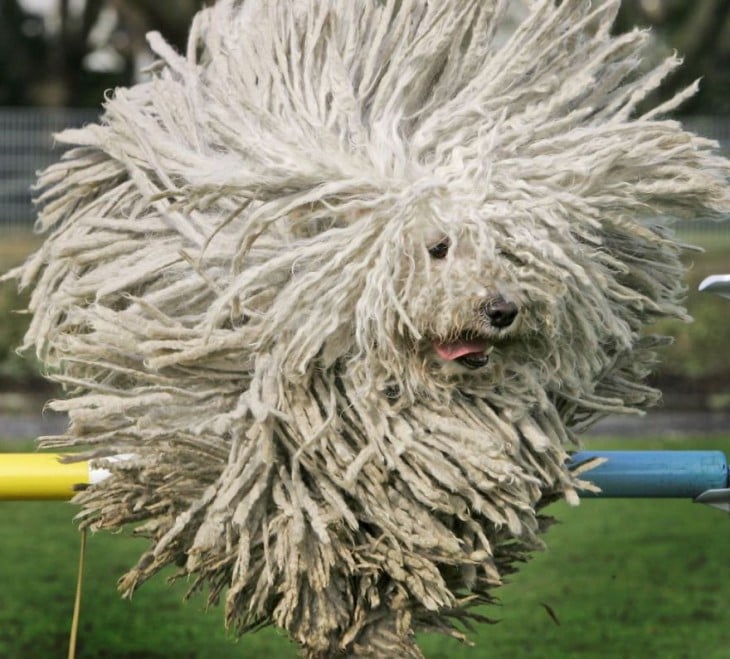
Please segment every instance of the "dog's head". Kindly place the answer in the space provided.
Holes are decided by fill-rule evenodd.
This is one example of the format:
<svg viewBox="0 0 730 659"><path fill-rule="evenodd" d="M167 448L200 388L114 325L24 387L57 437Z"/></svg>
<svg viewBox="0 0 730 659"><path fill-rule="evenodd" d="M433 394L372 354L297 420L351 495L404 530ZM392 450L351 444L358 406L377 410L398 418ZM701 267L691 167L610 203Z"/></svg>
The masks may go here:
<svg viewBox="0 0 730 659"><path fill-rule="evenodd" d="M514 204L493 191L465 192L447 184L410 185L402 181L396 191L297 206L277 221L282 243L291 245L290 258L281 253L276 276L262 265L264 276L256 291L269 281L271 306L259 314L270 352L281 355L281 372L295 378L319 369L346 369L381 392L406 394L409 400L420 393L454 389L483 392L498 389L504 394L535 398L537 389L581 396L638 345L640 327L654 315L666 314L678 287L655 287L656 265L631 257L637 249L660 255L665 271L679 266L668 240L661 233L608 217L597 222L582 222L562 206L564 202L533 199Z"/></svg>
<svg viewBox="0 0 730 659"><path fill-rule="evenodd" d="M264 13L254 39L240 38L251 27L234 13L216 10L217 23L201 23L200 34L210 31L214 45L225 44L226 65L203 57L201 79L194 87L171 66L171 80L154 81L183 110L190 95L215 111L199 130L207 149L175 161L170 180L182 180L181 204L200 205L208 233L220 231L199 259L216 254L208 276L219 287L207 313L210 331L242 326L242 350L272 355L288 382L328 369L349 373L366 387L413 396L435 390L501 391L527 399L553 392L581 400L613 371L635 380L644 372L626 373L628 355L641 345L641 327L677 311L682 289L676 248L660 233L646 227L653 217L689 215L691 199L708 214L720 205L720 180L703 164L708 152L671 122L627 120L646 80L636 76L633 57L608 48L610 12L591 15L578 3L570 7L580 22L581 44L564 44L560 33L540 66L519 65L519 77L507 72L510 59L474 24L493 20L479 2L453 16L430 3L417 3L419 20L400 25L398 3L305 3L328 27L321 34L304 30L301 44L282 36L299 30L298 16L274 3L250 3ZM689 181L684 187L667 184L668 142L676 145L671 179ZM555 8L547 5L534 15L535 27L549 22ZM696 171L706 172L703 202L693 190ZM421 38L443 22L444 42ZM233 247L231 273L221 275L220 264ZM528 28L512 45L515 58L530 34ZM122 105L109 107L124 121ZM598 19L607 27L594 34ZM144 142L144 133L129 138Z"/></svg>

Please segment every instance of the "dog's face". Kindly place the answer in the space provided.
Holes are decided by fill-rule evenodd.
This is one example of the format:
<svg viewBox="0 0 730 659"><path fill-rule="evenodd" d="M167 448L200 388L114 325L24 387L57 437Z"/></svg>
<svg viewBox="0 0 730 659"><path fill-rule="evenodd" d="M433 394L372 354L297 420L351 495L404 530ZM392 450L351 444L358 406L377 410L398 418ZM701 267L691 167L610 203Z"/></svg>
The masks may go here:
<svg viewBox="0 0 730 659"><path fill-rule="evenodd" d="M446 375L480 370L488 364L490 355L495 349L517 339L524 330L527 309L521 313L525 300L520 296L516 285L517 273L513 264L496 247L475 245L468 232L447 234L427 230L424 237L424 250L420 251L421 266L427 274L424 278L428 283L411 298L407 307L422 333L421 348L424 357L432 362L434 370Z"/></svg>
<svg viewBox="0 0 730 659"><path fill-rule="evenodd" d="M315 205L302 204L280 221L281 241L297 246L289 260L286 253L264 250L256 262L257 281L251 280L249 297L267 304L250 316L252 336L260 325L265 333L256 348L281 356L276 368L284 382L299 382L313 373L332 368L377 393L400 392L403 403L457 390L525 408L539 401L592 397L604 380L621 371L634 378L630 362L640 340L641 329L653 313L657 291L639 286L651 276L651 260L637 261L632 255L637 248L666 260L667 242L652 230L626 240L623 221L608 214L598 222L580 222L561 201L529 198L516 202L491 194L469 195L447 183L423 193L423 186L401 183L370 198L344 196Z"/></svg>
<svg viewBox="0 0 730 659"><path fill-rule="evenodd" d="M354 317L354 339L363 342L357 358L391 366L392 379L420 379L425 386L447 387L465 383L489 386L515 376L517 370L533 367L542 368L554 345L559 326L565 322L560 311L567 288L563 271L556 270L558 276L546 276L535 252L545 248L539 240L523 244L520 235L512 236L490 214L490 209L470 208L465 204L432 202L414 205L382 224L381 235L373 236L373 242L381 241L374 258L363 271L362 289L357 295L366 314ZM361 231L378 225L378 219L362 217Z"/></svg>

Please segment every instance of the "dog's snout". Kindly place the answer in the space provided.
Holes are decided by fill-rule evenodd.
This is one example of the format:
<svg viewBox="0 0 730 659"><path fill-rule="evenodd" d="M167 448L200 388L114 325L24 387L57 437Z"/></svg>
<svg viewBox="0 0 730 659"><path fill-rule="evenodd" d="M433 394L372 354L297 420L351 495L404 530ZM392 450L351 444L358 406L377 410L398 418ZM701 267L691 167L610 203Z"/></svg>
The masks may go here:
<svg viewBox="0 0 730 659"><path fill-rule="evenodd" d="M489 321L492 326L502 329L511 326L518 314L519 310L516 304L506 300L503 297L499 296L486 302L483 306L483 313Z"/></svg>

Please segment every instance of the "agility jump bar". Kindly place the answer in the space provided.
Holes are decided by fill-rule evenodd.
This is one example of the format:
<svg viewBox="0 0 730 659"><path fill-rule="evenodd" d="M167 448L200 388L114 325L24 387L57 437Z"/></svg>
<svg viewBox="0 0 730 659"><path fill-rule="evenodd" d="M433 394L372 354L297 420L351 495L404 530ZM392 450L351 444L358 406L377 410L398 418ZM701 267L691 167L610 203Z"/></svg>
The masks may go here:
<svg viewBox="0 0 730 659"><path fill-rule="evenodd" d="M79 490L102 481L109 476L109 470L93 468L88 461L67 462L63 461L64 456L44 453L0 453L0 500L10 501L31 500L67 500L73 497Z"/></svg>
<svg viewBox="0 0 730 659"><path fill-rule="evenodd" d="M582 451L572 455L569 465L575 467L597 458L605 461L582 475L585 480L590 481L601 489L600 493L582 492L581 496L587 498L690 498L699 503L705 503L730 512L730 471L725 453L719 451L660 450L656 451Z"/></svg>
<svg viewBox="0 0 730 659"><path fill-rule="evenodd" d="M584 498L689 498L697 502L708 504L730 512L730 471L725 453L719 451L580 451L571 456L568 467L575 468L597 458L604 462L581 475L583 479L591 482L601 489L601 493L581 492ZM108 469L92 467L89 461L69 462L57 454L23 453L0 454L0 500L68 500L79 490L102 481L110 475ZM129 456L116 456L113 460L122 460Z"/></svg>

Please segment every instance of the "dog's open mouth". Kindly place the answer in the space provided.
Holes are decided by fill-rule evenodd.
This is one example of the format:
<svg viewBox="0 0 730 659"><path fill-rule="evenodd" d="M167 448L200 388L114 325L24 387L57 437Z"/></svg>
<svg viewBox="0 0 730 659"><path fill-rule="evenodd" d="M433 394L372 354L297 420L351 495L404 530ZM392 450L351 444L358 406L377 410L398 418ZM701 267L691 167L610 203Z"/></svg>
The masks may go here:
<svg viewBox="0 0 730 659"><path fill-rule="evenodd" d="M436 340L433 341L433 347L440 358L446 361L455 361L464 366L471 369L477 369L486 365L489 361L489 357L492 347L486 339L480 337L466 336L451 342L443 342Z"/></svg>

